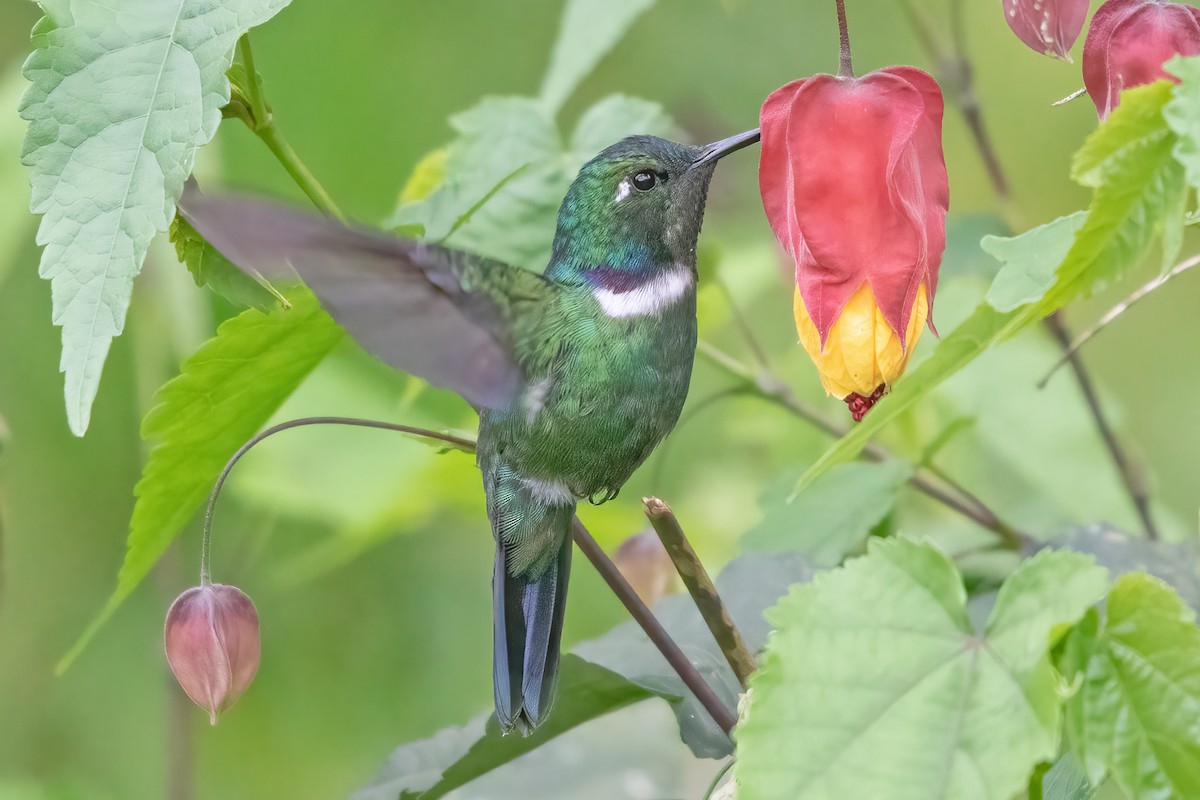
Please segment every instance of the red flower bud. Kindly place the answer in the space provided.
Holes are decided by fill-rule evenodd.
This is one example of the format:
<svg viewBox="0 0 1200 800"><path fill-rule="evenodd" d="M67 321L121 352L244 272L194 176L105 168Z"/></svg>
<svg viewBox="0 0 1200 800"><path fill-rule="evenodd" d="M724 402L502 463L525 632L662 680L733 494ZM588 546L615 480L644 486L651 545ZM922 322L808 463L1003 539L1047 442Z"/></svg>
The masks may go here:
<svg viewBox="0 0 1200 800"><path fill-rule="evenodd" d="M1082 68L1085 87L1096 107L1100 118L1104 120L1119 103L1119 94L1123 89L1153 82L1163 78L1176 79L1163 70L1163 63L1175 55L1190 56L1200 54L1200 10L1187 5L1153 0L1109 0L1100 7L1093 17L1084 46Z"/></svg>
<svg viewBox="0 0 1200 800"><path fill-rule="evenodd" d="M931 309L945 240L945 220L950 192L941 144L943 98L934 78L912 67L890 67L854 79L822 74L792 82L768 96L761 113L762 146L759 177L764 209L776 236L796 263L796 320L801 342L817 364L826 392L859 404L854 413L857 418L899 377Z"/></svg>
<svg viewBox="0 0 1200 800"><path fill-rule="evenodd" d="M247 595L233 586L211 584L189 589L176 599L168 612L165 628L165 651L171 669L182 688L195 703L209 712L211 723L215 725L219 713L232 706L253 680L260 661L259 619L254 605Z"/></svg>
<svg viewBox="0 0 1200 800"><path fill-rule="evenodd" d="M651 529L629 537L623 541L613 555L614 564L646 605L651 607L671 591L675 575L674 564L657 534Z"/></svg>
<svg viewBox="0 0 1200 800"><path fill-rule="evenodd" d="M1081 32L1087 13L1089 0L1003 0L1002 6L1006 22L1020 40L1033 50L1046 55L1070 61L1069 52Z"/></svg>

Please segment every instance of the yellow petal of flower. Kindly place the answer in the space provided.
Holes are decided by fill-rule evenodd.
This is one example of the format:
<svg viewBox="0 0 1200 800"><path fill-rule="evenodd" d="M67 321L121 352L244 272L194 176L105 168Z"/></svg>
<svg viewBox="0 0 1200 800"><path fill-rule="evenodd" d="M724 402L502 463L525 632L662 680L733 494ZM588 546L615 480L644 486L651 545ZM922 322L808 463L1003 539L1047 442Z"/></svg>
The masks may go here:
<svg viewBox="0 0 1200 800"><path fill-rule="evenodd" d="M843 399L855 392L868 398L881 386L889 388L903 373L910 355L925 326L928 313L928 306L925 286L920 287L908 322L907 347L885 319L877 304L869 283L864 282L847 303L830 330L824 348L821 348L820 335L810 316L797 287L794 296L794 314L801 343L817 367L823 386L828 394Z"/></svg>

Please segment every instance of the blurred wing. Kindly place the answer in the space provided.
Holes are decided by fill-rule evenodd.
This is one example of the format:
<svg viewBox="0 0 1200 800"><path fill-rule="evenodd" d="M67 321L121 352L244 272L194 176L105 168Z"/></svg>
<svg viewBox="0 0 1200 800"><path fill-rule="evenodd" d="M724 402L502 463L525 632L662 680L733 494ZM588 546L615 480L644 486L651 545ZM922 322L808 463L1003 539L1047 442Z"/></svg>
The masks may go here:
<svg viewBox="0 0 1200 800"><path fill-rule="evenodd" d="M373 232L282 206L242 197L206 197L190 184L179 203L179 213L210 243L240 269L272 279L289 279L294 271L310 287L325 308L365 349L393 366L460 394L476 407L506 408L521 391L525 381L513 346L518 314L541 314L541 304L554 285L528 271L466 253Z"/></svg>

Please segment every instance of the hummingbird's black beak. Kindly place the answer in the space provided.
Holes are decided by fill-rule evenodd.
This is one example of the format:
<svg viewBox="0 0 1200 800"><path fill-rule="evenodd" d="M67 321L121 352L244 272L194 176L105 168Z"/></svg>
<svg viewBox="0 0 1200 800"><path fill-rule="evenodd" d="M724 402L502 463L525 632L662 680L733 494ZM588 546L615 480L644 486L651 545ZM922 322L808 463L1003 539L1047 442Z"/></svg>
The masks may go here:
<svg viewBox="0 0 1200 800"><path fill-rule="evenodd" d="M730 154L760 141L761 136L760 129L756 128L710 144L703 148L700 155L693 162L693 167L713 162Z"/></svg>

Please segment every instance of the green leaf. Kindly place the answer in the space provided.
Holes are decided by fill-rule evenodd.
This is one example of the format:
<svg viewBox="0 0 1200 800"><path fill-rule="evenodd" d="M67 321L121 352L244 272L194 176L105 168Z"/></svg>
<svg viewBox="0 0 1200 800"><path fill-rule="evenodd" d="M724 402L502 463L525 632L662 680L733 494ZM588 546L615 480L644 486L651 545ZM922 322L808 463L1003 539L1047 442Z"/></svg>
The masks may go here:
<svg viewBox="0 0 1200 800"><path fill-rule="evenodd" d="M96 0L79 0L70 4L42 4L47 14L33 29L34 50L23 70L31 84L21 103L20 115L30 123L21 160L33 169L31 210L43 216L37 239L44 247L39 273L52 283L54 323L64 329L60 370L65 373L66 410L71 429L77 436L86 432L104 361L113 338L123 330L134 278L139 272L151 239L169 225L198 148L213 138L230 91L226 75L236 40L252 27L264 22L286 5L289 0L233 0L218 4L201 0L142 0L115 4Z"/></svg>
<svg viewBox="0 0 1200 800"><path fill-rule="evenodd" d="M1099 180L1085 219L1055 275L1055 280L1039 300L1002 313L985 301L973 314L939 343L933 354L900 380L891 394L878 403L861 423L824 453L798 481L797 491L832 467L852 460L876 433L997 341L1013 336L1073 300L1100 288L1142 259L1157 237L1167 232L1168 245L1174 247L1181 238L1183 200L1186 194L1181 165L1172 157L1175 139L1162 119L1162 107L1170 96L1170 84L1163 82L1125 90L1120 107L1087 139L1078 171L1084 177ZM1157 110L1158 129L1128 122L1130 118L1140 121ZM1020 300L1023 292L1010 288L1000 293L1006 304Z"/></svg>
<svg viewBox="0 0 1200 800"><path fill-rule="evenodd" d="M404 745L393 752L388 762L372 781L351 796L355 800L434 800L483 775L530 752L583 723L652 696L650 692L605 669L568 653L562 658L557 700L553 712L544 724L528 737L503 735L492 714L481 716L460 727L444 729L430 739Z"/></svg>
<svg viewBox="0 0 1200 800"><path fill-rule="evenodd" d="M185 264L197 286L207 286L234 304L254 308L267 312L278 305L277 300L283 300L282 296L265 288L270 285L264 279L262 284L237 267L203 239L197 231L182 217L176 216L169 227L169 237L181 262Z"/></svg>
<svg viewBox="0 0 1200 800"><path fill-rule="evenodd" d="M629 621L599 638L579 644L573 651L587 660L618 673L670 702L679 722L682 739L697 757L718 758L731 754L730 741L686 687L637 624ZM795 553L743 555L726 566L717 579L716 586L751 651L762 648L770 629L762 613L786 593L790 585L810 580L816 571L805 558ZM654 607L656 615L720 699L730 708L736 708L742 689L689 596L676 595L665 598Z"/></svg>
<svg viewBox="0 0 1200 800"><path fill-rule="evenodd" d="M982 634L969 623L962 580L951 561L931 546L896 538L871 540L868 556L849 561L844 568L819 574L810 585L795 588L768 616L779 627L769 640L762 665L752 680L752 700L737 735L739 800L887 797L891 800L1007 800L1025 786L1035 764L1056 756L1059 725L1058 678L1046 655L1058 629L1076 620L1105 593L1106 573L1083 555L1061 552L1039 555L1023 563L1004 584Z"/></svg>
<svg viewBox="0 0 1200 800"><path fill-rule="evenodd" d="M1041 299L1054 282L1058 268L1070 250L1076 234L1086 219L1087 213L1080 211L1037 227L1015 237L985 236L980 242L980 247L1002 264L987 293L986 300L996 311L1007 312Z"/></svg>
<svg viewBox="0 0 1200 800"><path fill-rule="evenodd" d="M1097 785L1108 770L1131 799L1183 800L1200 796L1200 663L1200 631L1194 623L1195 615L1166 584L1146 574L1134 573L1119 578L1109 595L1103 629L1094 623L1073 630L1065 651L1064 674L1083 683L1067 705L1067 728L1073 752L1079 756L1092 783Z"/></svg>
<svg viewBox="0 0 1200 800"><path fill-rule="evenodd" d="M636 19L654 4L654 0L568 0L540 93L541 101L552 117L581 82L626 33Z"/></svg>
<svg viewBox="0 0 1200 800"><path fill-rule="evenodd" d="M1096 793L1076 759L1070 754L1066 754L1057 760L1053 765L1040 779L1041 796L1039 800L1091 800Z"/></svg>
<svg viewBox="0 0 1200 800"><path fill-rule="evenodd" d="M897 493L912 474L911 466L903 462L889 461L878 463L854 463L842 465L822 476L800 493L793 503L770 502L763 520L746 534L742 542L747 549L793 550L804 554L816 567L834 567L849 554L860 550L872 529L890 513Z"/></svg>
<svg viewBox="0 0 1200 800"><path fill-rule="evenodd" d="M66 669L95 633L143 579L180 530L195 514L228 458L269 419L270 415L342 337L342 331L307 292L294 294L292 308L265 314L251 309L221 324L216 335L185 361L181 374L160 388L142 424L142 435L152 446L135 491L136 500L127 541L127 549L114 594L58 666L59 673Z"/></svg>
<svg viewBox="0 0 1200 800"><path fill-rule="evenodd" d="M441 171L441 184L418 201L401 204L389 223L392 227L421 226L426 238L540 272L549 259L560 203L581 165L605 146L634 133L677 135L677 128L657 104L617 95L603 99L585 113L567 145L551 115L536 99L521 97L490 97L450 120L458 136L451 144ZM420 178L427 184L433 170Z"/></svg>

